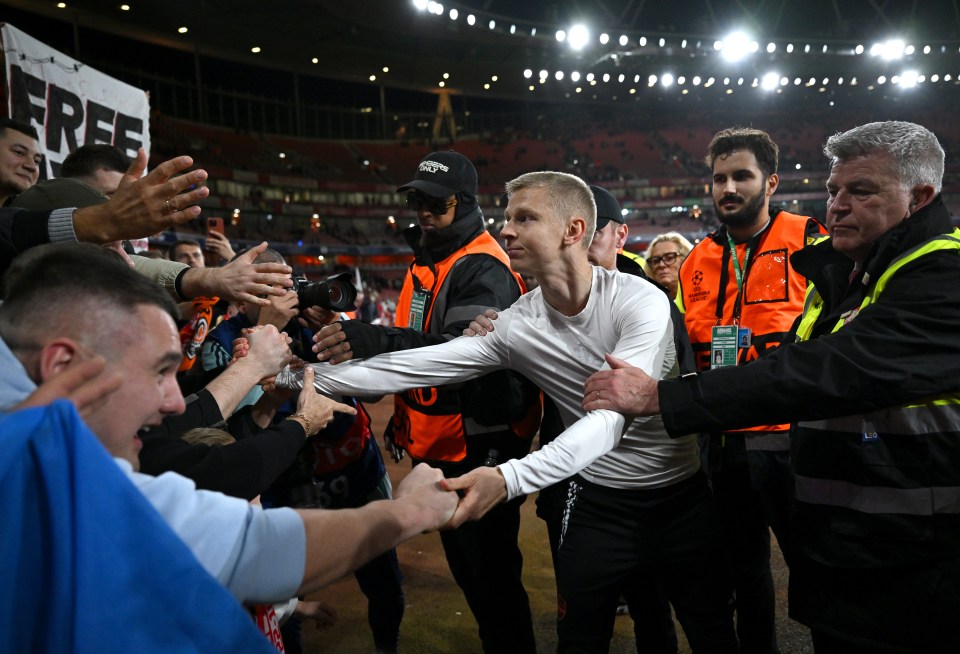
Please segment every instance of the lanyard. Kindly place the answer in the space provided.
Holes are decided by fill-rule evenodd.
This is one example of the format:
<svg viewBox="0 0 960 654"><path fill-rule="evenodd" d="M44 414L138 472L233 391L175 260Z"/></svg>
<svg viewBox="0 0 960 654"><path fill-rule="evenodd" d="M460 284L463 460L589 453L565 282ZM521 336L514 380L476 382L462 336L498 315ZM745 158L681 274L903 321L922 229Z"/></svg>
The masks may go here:
<svg viewBox="0 0 960 654"><path fill-rule="evenodd" d="M409 272L414 289L411 295L407 326L419 331L426 331L428 319L439 280L439 276L434 266L430 263L428 267L433 275L432 288L426 290L415 271L415 261L410 264Z"/></svg>
<svg viewBox="0 0 960 654"><path fill-rule="evenodd" d="M743 294L744 272L748 266L752 248L750 244L747 245L744 258L742 269L736 251L736 245L733 239L728 232L727 237L733 261L738 290L738 296Z"/></svg>
<svg viewBox="0 0 960 654"><path fill-rule="evenodd" d="M745 279L749 270L750 257L754 248L759 246L760 233L750 239L747 246L742 267L736 253L736 244L730 235L726 233L729 249L724 248L721 265L720 278L720 286L717 299L716 312L716 326L722 325L723 317L723 310L725 303L725 294L728 277L728 256L733 257L734 271L738 289L733 308L733 321L735 325L739 325L740 317L742 308L743 290Z"/></svg>

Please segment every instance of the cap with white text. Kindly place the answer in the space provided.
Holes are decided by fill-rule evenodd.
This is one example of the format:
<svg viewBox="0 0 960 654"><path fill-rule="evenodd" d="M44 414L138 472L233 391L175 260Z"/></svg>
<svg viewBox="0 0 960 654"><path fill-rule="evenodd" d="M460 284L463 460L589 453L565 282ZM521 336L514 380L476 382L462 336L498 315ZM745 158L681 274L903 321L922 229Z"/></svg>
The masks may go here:
<svg viewBox="0 0 960 654"><path fill-rule="evenodd" d="M476 169L470 160L461 154L453 151L444 151L429 154L419 163L417 171L413 180L397 189L398 193L410 189L415 189L429 196L444 198L460 193L471 196L477 196L478 180Z"/></svg>

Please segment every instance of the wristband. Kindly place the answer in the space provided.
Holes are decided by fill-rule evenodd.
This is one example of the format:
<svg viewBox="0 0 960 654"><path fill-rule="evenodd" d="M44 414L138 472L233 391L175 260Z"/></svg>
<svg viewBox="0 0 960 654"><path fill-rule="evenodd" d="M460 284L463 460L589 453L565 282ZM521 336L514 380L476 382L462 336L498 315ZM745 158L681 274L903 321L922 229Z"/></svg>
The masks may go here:
<svg viewBox="0 0 960 654"><path fill-rule="evenodd" d="M297 421L302 421L305 433L307 437L311 436L310 422L308 418L302 413L294 413L286 418Z"/></svg>
<svg viewBox="0 0 960 654"><path fill-rule="evenodd" d="M193 298L186 297L182 289L182 285L183 277L191 268L188 266L179 272L174 281L174 288L177 295L181 300L186 301Z"/></svg>

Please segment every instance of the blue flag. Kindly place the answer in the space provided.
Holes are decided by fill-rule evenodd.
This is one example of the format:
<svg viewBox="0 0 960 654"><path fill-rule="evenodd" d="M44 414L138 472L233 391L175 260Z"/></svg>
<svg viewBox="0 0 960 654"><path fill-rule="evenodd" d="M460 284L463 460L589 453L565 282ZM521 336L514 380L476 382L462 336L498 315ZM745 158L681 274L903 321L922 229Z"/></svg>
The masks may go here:
<svg viewBox="0 0 960 654"><path fill-rule="evenodd" d="M7 500L0 544L0 652L103 654L107 653L214 652L277 654L245 611L203 567L114 462L67 401L59 401L48 407L24 410L0 417L0 496Z"/></svg>

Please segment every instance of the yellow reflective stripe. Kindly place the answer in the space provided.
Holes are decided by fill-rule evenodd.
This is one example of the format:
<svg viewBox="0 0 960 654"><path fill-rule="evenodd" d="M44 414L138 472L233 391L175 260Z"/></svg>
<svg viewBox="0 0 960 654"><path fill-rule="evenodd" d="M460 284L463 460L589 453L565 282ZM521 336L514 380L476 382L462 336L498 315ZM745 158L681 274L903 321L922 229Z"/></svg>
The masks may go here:
<svg viewBox="0 0 960 654"><path fill-rule="evenodd" d="M808 285L801 321L798 326L796 335L797 341L804 341L809 339L813 327L822 310L822 298L812 283Z"/></svg>
<svg viewBox="0 0 960 654"><path fill-rule="evenodd" d="M683 300L683 291L682 282L678 275L678 281L676 297L675 296L674 302L679 309L681 313L685 314L685 308Z"/></svg>
<svg viewBox="0 0 960 654"><path fill-rule="evenodd" d="M960 227L950 234L942 234L931 238L894 259L887 268L868 290L858 310L860 313L876 301L893 275L904 266L920 257L933 252L944 250L956 250L960 253ZM845 324L842 318L834 327L832 333L838 330Z"/></svg>
<svg viewBox="0 0 960 654"><path fill-rule="evenodd" d="M945 394L943 395L925 399L922 403L916 404L906 405L906 408L911 408L932 405L936 406L951 405L960 403L960 399L958 396L951 394Z"/></svg>
<svg viewBox="0 0 960 654"><path fill-rule="evenodd" d="M932 516L936 514L960 514L960 487L955 486L939 487L926 487L905 489L873 486L863 486L843 481L814 478L801 475L795 475L795 498L803 503L849 508L859 512L873 514L896 514L922 516Z"/></svg>
<svg viewBox="0 0 960 654"><path fill-rule="evenodd" d="M868 294L872 301L881 293L892 276L905 265L926 254L936 251L952 249L960 250L960 227L951 234L938 235L902 254L891 263L877 281Z"/></svg>

